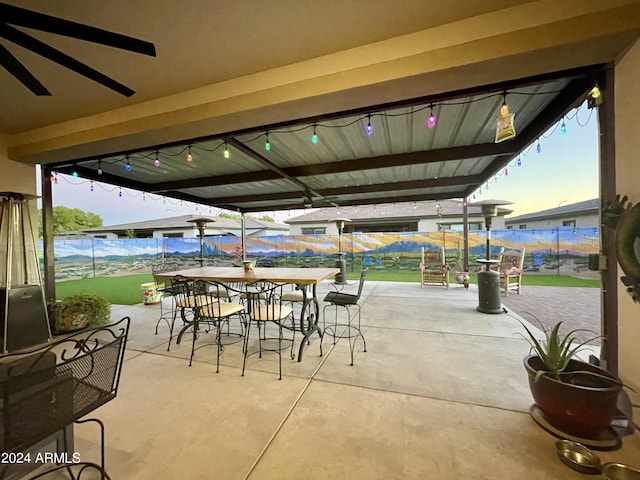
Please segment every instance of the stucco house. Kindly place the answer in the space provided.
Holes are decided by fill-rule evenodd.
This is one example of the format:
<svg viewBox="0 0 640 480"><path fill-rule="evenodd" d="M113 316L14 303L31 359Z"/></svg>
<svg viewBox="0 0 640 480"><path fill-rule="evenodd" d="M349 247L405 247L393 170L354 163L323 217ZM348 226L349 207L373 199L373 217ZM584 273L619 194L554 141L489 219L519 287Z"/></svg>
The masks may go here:
<svg viewBox="0 0 640 480"><path fill-rule="evenodd" d="M95 238L114 239L127 238L131 235L136 238L194 238L199 236L198 229L193 220L202 216L191 214L164 218L95 228L88 229L83 232ZM245 231L247 236L254 237L269 235L287 235L290 228L286 225L247 218L245 224ZM205 236L226 235L241 236L241 221L225 217L210 217L216 220L207 224L205 230Z"/></svg>
<svg viewBox="0 0 640 480"><path fill-rule="evenodd" d="M597 227L600 225L599 215L600 207L600 200L597 198L571 204L563 205L557 207L512 217L505 218L505 224L507 229L528 229L543 228L568 227L580 228Z"/></svg>
<svg viewBox="0 0 640 480"><path fill-rule="evenodd" d="M426 201L345 207L322 208L285 221L291 228L290 235L311 234L338 234L337 226L334 219L339 218L347 218L352 221L345 223L344 232L414 232L463 231L463 207L461 198L435 201ZM469 204L468 209L468 226L470 230L481 230L485 228L485 222L480 207ZM505 229L505 216L512 211L501 206L498 210L498 216L492 220L492 229Z"/></svg>

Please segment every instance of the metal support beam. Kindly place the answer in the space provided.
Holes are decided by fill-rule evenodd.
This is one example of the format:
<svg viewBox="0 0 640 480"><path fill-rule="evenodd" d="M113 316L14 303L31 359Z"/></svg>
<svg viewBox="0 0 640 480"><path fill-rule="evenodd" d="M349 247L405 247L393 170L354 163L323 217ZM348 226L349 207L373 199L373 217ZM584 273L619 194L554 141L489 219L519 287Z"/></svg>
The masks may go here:
<svg viewBox="0 0 640 480"><path fill-rule="evenodd" d="M52 190L51 178L52 170L47 166L42 166L41 171L42 199L42 219L44 262L43 288L46 300L55 300L56 296L55 277L54 229L53 223Z"/></svg>
<svg viewBox="0 0 640 480"><path fill-rule="evenodd" d="M601 212L600 232L602 253L608 258L608 268L601 272L602 290L601 295L602 341L601 358L602 366L615 375L618 375L618 268L618 264L615 246L615 231L603 225ZM614 66L609 66L598 82L603 100L602 104L598 109L598 115L600 134L599 142L600 150L600 197L603 206L606 201L613 202L616 194L615 141Z"/></svg>

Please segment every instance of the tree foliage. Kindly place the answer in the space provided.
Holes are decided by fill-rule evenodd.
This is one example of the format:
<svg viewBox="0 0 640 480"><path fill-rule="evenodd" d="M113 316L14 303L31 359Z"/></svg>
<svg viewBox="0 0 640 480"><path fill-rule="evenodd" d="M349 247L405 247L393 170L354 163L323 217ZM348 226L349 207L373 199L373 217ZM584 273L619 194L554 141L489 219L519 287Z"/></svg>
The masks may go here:
<svg viewBox="0 0 640 480"><path fill-rule="evenodd" d="M103 226L103 220L99 215L91 212L86 212L77 208L70 208L63 206L55 206L53 209L53 225L54 235L58 235L71 232L78 232L86 229ZM39 234L42 238L42 216L40 210L39 219Z"/></svg>
<svg viewBox="0 0 640 480"><path fill-rule="evenodd" d="M257 220L261 221L274 223L275 221L273 218L267 215L264 215L260 217L256 217L255 215L246 215L246 218L251 219ZM241 217L241 215L236 213L224 213L224 212L217 215L220 217L233 219L239 221Z"/></svg>

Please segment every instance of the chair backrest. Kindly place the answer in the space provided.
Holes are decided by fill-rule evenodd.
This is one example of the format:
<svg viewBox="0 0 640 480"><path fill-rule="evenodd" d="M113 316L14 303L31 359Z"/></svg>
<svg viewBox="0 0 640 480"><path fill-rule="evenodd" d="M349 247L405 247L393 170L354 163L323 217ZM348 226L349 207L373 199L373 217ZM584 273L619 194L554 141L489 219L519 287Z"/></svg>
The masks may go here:
<svg viewBox="0 0 640 480"><path fill-rule="evenodd" d="M508 269L516 268L521 270L523 268L523 264L525 252L524 247L521 251L513 250L507 250L503 251L500 257L500 265L499 267L500 271L510 270Z"/></svg>
<svg viewBox="0 0 640 480"><path fill-rule="evenodd" d="M440 269L445 266L445 256L444 247L429 249L425 249L424 246L421 250L421 264L423 268L428 269Z"/></svg>
<svg viewBox="0 0 640 480"><path fill-rule="evenodd" d="M242 283L229 284L215 281L198 281L198 287L195 291L195 305L200 315L207 317L220 317L224 316L225 308L225 302L229 306L227 302L231 302L234 297L240 297L244 292Z"/></svg>
<svg viewBox="0 0 640 480"><path fill-rule="evenodd" d="M359 285L356 297L359 301L359 299L361 295L367 274L369 269L365 267L366 268L363 268L361 272L360 277Z"/></svg>
<svg viewBox="0 0 640 480"><path fill-rule="evenodd" d="M258 281L247 283L245 291L247 306L247 310L250 315L258 316L258 319L266 320L280 317L280 313L282 309L283 300L282 299L283 289L286 284L270 282L266 280L258 280Z"/></svg>
<svg viewBox="0 0 640 480"><path fill-rule="evenodd" d="M28 351L6 355L0 359L0 398L2 402L2 426L0 430L0 449L8 452L25 450L77 420L116 397L129 329L130 319L126 317L116 323L87 329L65 338Z"/></svg>
<svg viewBox="0 0 640 480"><path fill-rule="evenodd" d="M189 297L193 295L193 290L194 286L193 281L181 275L177 275L170 278L170 282L172 291L178 303L183 302L183 305L187 304Z"/></svg>

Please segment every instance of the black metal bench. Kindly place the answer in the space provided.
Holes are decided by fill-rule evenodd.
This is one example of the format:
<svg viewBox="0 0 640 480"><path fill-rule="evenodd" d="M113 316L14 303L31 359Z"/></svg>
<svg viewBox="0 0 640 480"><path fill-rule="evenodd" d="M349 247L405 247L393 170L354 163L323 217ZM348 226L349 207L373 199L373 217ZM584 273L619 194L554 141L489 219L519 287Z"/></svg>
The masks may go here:
<svg viewBox="0 0 640 480"><path fill-rule="evenodd" d="M101 444L101 455L100 464L82 461L75 455L65 461L56 456L57 463L32 478L37 478L57 470L66 469L71 478L79 479L86 469L97 469L104 480L109 478L104 467L104 424L97 418L81 419L94 410L116 397L130 321L128 316L115 323L99 327L90 328L32 350L14 353L0 358L0 449L8 460L25 461L24 452L57 432L63 432L65 451L68 451L67 427L74 423L96 422L100 426ZM11 461L0 464L0 480L11 474ZM36 459L32 457L28 460L33 464Z"/></svg>

